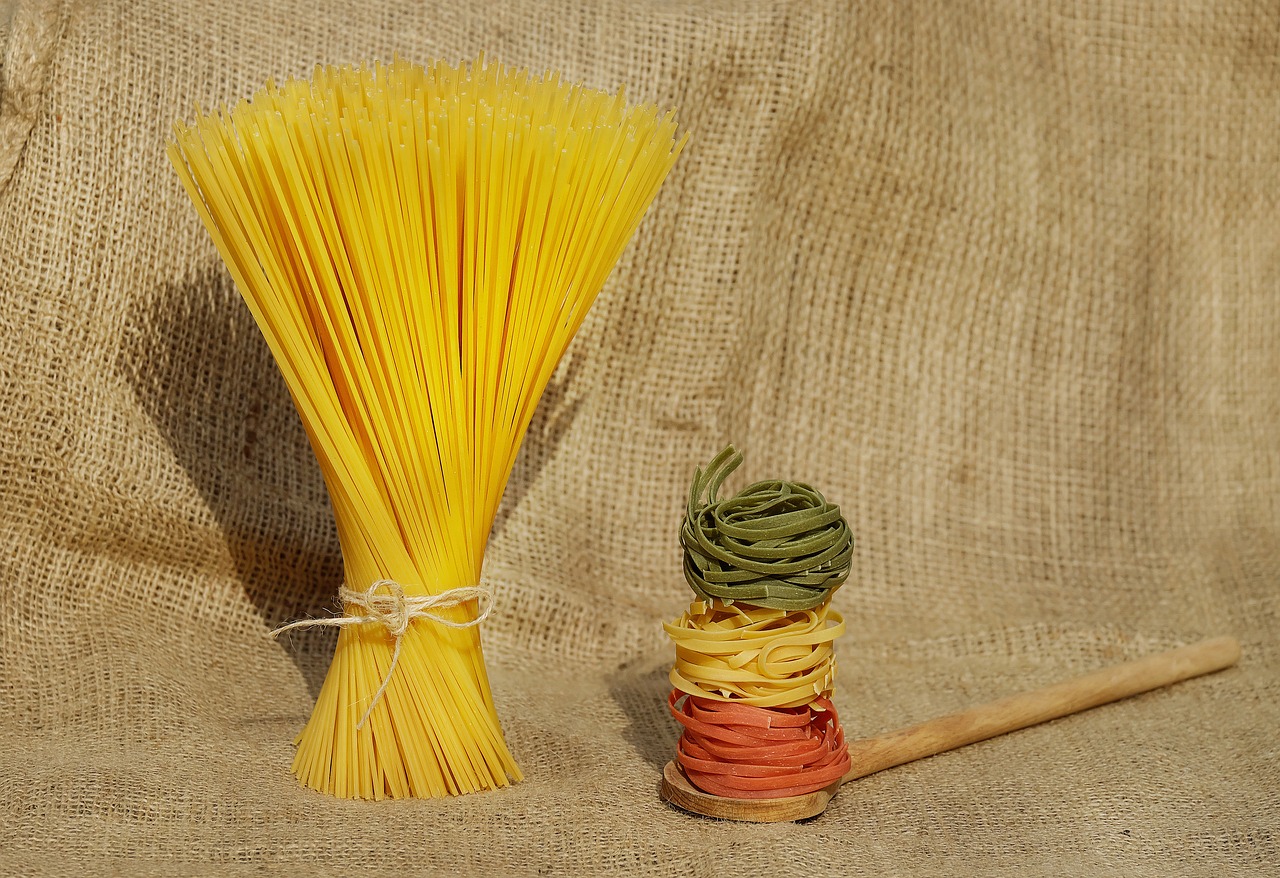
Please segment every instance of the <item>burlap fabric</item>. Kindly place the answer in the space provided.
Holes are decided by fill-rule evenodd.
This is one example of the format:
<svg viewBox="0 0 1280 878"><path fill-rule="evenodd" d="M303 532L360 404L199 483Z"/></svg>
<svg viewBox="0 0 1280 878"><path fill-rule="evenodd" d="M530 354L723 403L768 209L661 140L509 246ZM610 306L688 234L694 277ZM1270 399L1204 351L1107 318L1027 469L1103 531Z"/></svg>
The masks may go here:
<svg viewBox="0 0 1280 878"><path fill-rule="evenodd" d="M1280 566L1280 21L1271 3L1126 1L1081 4L549 2L393 4L251 0L182 4L107 0L63 7L22 3L0 15L4 46L0 83L0 873L348 873L352 871L549 874L1204 875L1280 873L1278 570ZM501 604L484 637L505 728L529 779L511 791L447 801L348 803L299 789L286 766L332 647L332 631L268 641L268 628L331 607L342 568L320 476L274 364L161 151L170 120L323 61L473 56L479 52L677 106L695 136L545 396L506 498L486 563ZM690 470L730 439L748 452L744 477L788 476L816 483L843 507L859 539L854 576L836 600L850 619L837 695L851 735L868 734L1212 634L1236 633L1245 649L1237 669L876 776L847 787L825 816L803 825L725 825L672 811L657 800L658 773L677 735L663 708L669 651L658 625L684 606L676 532Z"/></svg>

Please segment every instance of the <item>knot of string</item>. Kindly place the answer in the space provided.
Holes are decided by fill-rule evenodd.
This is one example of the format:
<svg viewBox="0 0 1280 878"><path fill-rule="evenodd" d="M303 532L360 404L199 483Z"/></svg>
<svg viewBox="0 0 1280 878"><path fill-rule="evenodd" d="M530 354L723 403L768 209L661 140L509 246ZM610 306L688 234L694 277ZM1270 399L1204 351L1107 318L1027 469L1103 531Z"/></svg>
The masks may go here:
<svg viewBox="0 0 1280 878"><path fill-rule="evenodd" d="M387 673L356 728L361 729L388 687L400 656L404 636L416 619L426 619L449 628L462 629L478 626L489 616L493 608L493 592L482 586L460 587L429 595L406 595L402 585L393 580L382 579L375 581L364 591L351 590L344 584L339 588L338 596L346 609L354 608L363 611L361 615L347 614L340 617L300 620L279 627L269 632L272 637L293 629L308 627L341 627L371 623L381 624L394 640L394 649ZM457 623L436 611L466 604L473 600L477 601L478 612L474 619Z"/></svg>

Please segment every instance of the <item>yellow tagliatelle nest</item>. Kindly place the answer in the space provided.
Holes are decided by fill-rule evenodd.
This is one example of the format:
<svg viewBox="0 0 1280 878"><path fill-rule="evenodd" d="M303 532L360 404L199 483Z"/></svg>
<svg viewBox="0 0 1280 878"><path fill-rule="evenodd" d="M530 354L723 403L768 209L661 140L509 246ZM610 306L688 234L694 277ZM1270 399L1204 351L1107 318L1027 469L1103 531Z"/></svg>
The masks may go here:
<svg viewBox="0 0 1280 878"><path fill-rule="evenodd" d="M348 594L374 594L384 584L402 598L470 594L479 581L487 538L524 434L546 383L684 144L671 113L628 104L624 97L497 65L417 65L397 60L389 65L317 69L311 80L269 85L246 101L176 126L168 154L275 357L325 476L342 548ZM438 611L443 622L401 614L404 625L388 627L349 603L337 650L309 721L299 736L293 770L304 785L342 797L439 796L502 787L521 774L503 738L474 626L478 602L456 600Z"/></svg>
<svg viewBox="0 0 1280 878"><path fill-rule="evenodd" d="M695 601L677 621L663 625L676 647L676 660L670 674L671 683L678 691L703 698L744 703L760 707L799 707L832 693L835 671L833 641L845 632L844 618L826 602L812 609L789 611L715 600L709 602Z"/></svg>

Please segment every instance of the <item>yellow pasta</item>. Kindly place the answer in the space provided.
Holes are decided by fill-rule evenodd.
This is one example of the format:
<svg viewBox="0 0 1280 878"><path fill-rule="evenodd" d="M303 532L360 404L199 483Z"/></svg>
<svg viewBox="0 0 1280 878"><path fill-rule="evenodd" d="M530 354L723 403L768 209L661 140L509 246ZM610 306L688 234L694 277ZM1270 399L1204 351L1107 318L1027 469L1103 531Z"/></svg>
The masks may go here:
<svg viewBox="0 0 1280 878"><path fill-rule="evenodd" d="M833 641L846 630L841 614L831 609L829 599L813 609L789 611L715 599L709 602L695 600L684 615L663 627L676 646L676 661L670 673L671 684L680 692L707 699L772 708L800 707L833 693L835 667Z"/></svg>
<svg viewBox="0 0 1280 878"><path fill-rule="evenodd" d="M168 154L277 360L319 461L334 508L348 587L357 592L385 579L401 585L406 595L431 595L479 583L486 540L519 447L545 384L682 148L673 117L613 95L482 62L419 67L402 60L366 67L318 68L311 80L268 85L248 100L176 126ZM342 797L440 796L505 786L521 774L503 738L483 662L478 628L454 629L421 618L408 627L384 694L374 700L390 670L394 641L385 627L370 623L345 626L311 717L299 736L293 770L304 785ZM475 620L475 600L437 611L457 624Z"/></svg>

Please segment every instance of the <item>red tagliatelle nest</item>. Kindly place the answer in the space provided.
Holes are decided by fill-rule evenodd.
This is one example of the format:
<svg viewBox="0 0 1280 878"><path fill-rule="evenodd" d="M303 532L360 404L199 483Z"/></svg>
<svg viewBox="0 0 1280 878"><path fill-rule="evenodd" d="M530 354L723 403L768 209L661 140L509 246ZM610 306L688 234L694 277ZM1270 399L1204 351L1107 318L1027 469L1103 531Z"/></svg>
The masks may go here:
<svg viewBox="0 0 1280 878"><path fill-rule="evenodd" d="M677 760L692 785L716 796L754 799L793 796L814 792L840 780L850 767L850 759L839 718L830 700L821 696L807 706L795 708L764 708L685 695L674 690L667 701L672 714L684 728L678 747Z"/></svg>

